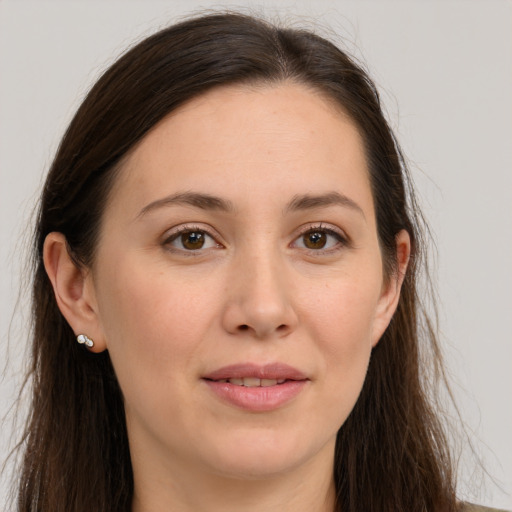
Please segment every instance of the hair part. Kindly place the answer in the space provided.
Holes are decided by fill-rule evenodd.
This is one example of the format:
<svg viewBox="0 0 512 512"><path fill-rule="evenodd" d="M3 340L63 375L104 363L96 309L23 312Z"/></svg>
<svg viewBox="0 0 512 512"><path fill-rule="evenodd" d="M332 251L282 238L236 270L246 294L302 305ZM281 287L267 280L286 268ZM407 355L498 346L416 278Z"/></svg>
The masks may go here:
<svg viewBox="0 0 512 512"><path fill-rule="evenodd" d="M397 271L395 235L404 228L411 236L412 254L396 314L372 355L365 384L353 411L338 433L334 469L339 511L368 511L455 510L453 474L449 453L441 425L425 391L420 368L420 346L432 352L435 365L441 365L435 331L431 329L420 339L421 311L416 287L417 273L422 262L421 215L415 203L404 159L382 112L378 92L366 73L335 45L308 31L276 27L260 19L233 12L195 17L166 28L137 44L112 65L95 84L75 115L60 144L42 193L33 254L34 273L33 295L32 404L24 438L25 453L19 489L19 511L77 512L82 511L129 511L134 490L122 395L108 353L90 354L74 342L74 334L59 311L43 265L42 252L45 238L53 230L64 234L75 263L88 268L93 264L105 205L124 158L149 131L179 106L214 88L234 84L271 85L293 80L327 97L354 121L364 142L386 277Z"/></svg>

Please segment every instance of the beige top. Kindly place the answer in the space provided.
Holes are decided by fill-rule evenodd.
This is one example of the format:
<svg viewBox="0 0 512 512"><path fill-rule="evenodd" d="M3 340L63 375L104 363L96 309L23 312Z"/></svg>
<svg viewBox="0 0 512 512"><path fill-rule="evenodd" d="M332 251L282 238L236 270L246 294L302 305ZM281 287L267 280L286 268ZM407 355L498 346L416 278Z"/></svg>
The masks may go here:
<svg viewBox="0 0 512 512"><path fill-rule="evenodd" d="M508 512L503 509L497 509L466 503L464 503L461 509L461 512Z"/></svg>

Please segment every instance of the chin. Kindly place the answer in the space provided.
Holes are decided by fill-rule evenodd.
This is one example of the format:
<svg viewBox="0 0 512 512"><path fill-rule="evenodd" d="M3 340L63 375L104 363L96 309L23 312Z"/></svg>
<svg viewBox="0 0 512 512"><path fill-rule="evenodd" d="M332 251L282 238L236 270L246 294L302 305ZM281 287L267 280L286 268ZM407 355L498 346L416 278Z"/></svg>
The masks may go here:
<svg viewBox="0 0 512 512"><path fill-rule="evenodd" d="M256 436L241 432L232 437L229 442L216 452L213 458L215 470L218 474L230 478L256 480L270 478L285 474L311 462L323 451L325 443L319 443L317 439L307 439L290 434L284 435L277 435L266 432Z"/></svg>
<svg viewBox="0 0 512 512"><path fill-rule="evenodd" d="M258 461L239 458L236 461L232 460L228 460L216 465L215 472L220 476L226 478L242 480L265 480L274 478L292 471L301 465L301 461L295 457L291 459L285 456L281 457L278 461L275 456L261 457Z"/></svg>

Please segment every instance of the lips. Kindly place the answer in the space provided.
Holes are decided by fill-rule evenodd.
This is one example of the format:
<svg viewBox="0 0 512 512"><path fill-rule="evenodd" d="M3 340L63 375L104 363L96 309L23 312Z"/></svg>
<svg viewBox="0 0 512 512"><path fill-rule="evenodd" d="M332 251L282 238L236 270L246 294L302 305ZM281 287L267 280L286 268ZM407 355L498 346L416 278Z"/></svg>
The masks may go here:
<svg viewBox="0 0 512 512"><path fill-rule="evenodd" d="M264 365L258 365L250 363L232 365L223 367L205 375L203 378L215 381L237 379L253 378L271 380L306 380L307 376L296 368L282 363L275 363Z"/></svg>
<svg viewBox="0 0 512 512"><path fill-rule="evenodd" d="M239 378L221 379L216 382L224 383L228 382L234 385L249 387L268 387L273 386L279 384L283 384L287 379L262 379L254 377L245 377L243 378Z"/></svg>
<svg viewBox="0 0 512 512"><path fill-rule="evenodd" d="M299 395L310 381L304 373L286 364L276 363L261 366L250 363L227 366L206 374L202 379L221 401L245 410L255 412L265 412L275 410L285 405Z"/></svg>

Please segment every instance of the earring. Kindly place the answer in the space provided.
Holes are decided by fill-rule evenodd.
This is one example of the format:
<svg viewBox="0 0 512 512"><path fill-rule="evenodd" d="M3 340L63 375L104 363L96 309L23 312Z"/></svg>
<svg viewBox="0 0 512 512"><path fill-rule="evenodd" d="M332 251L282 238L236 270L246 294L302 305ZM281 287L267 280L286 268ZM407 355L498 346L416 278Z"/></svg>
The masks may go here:
<svg viewBox="0 0 512 512"><path fill-rule="evenodd" d="M80 344L84 344L88 347L90 348L93 347L94 343L93 340L84 334L81 334L77 336L77 342Z"/></svg>

